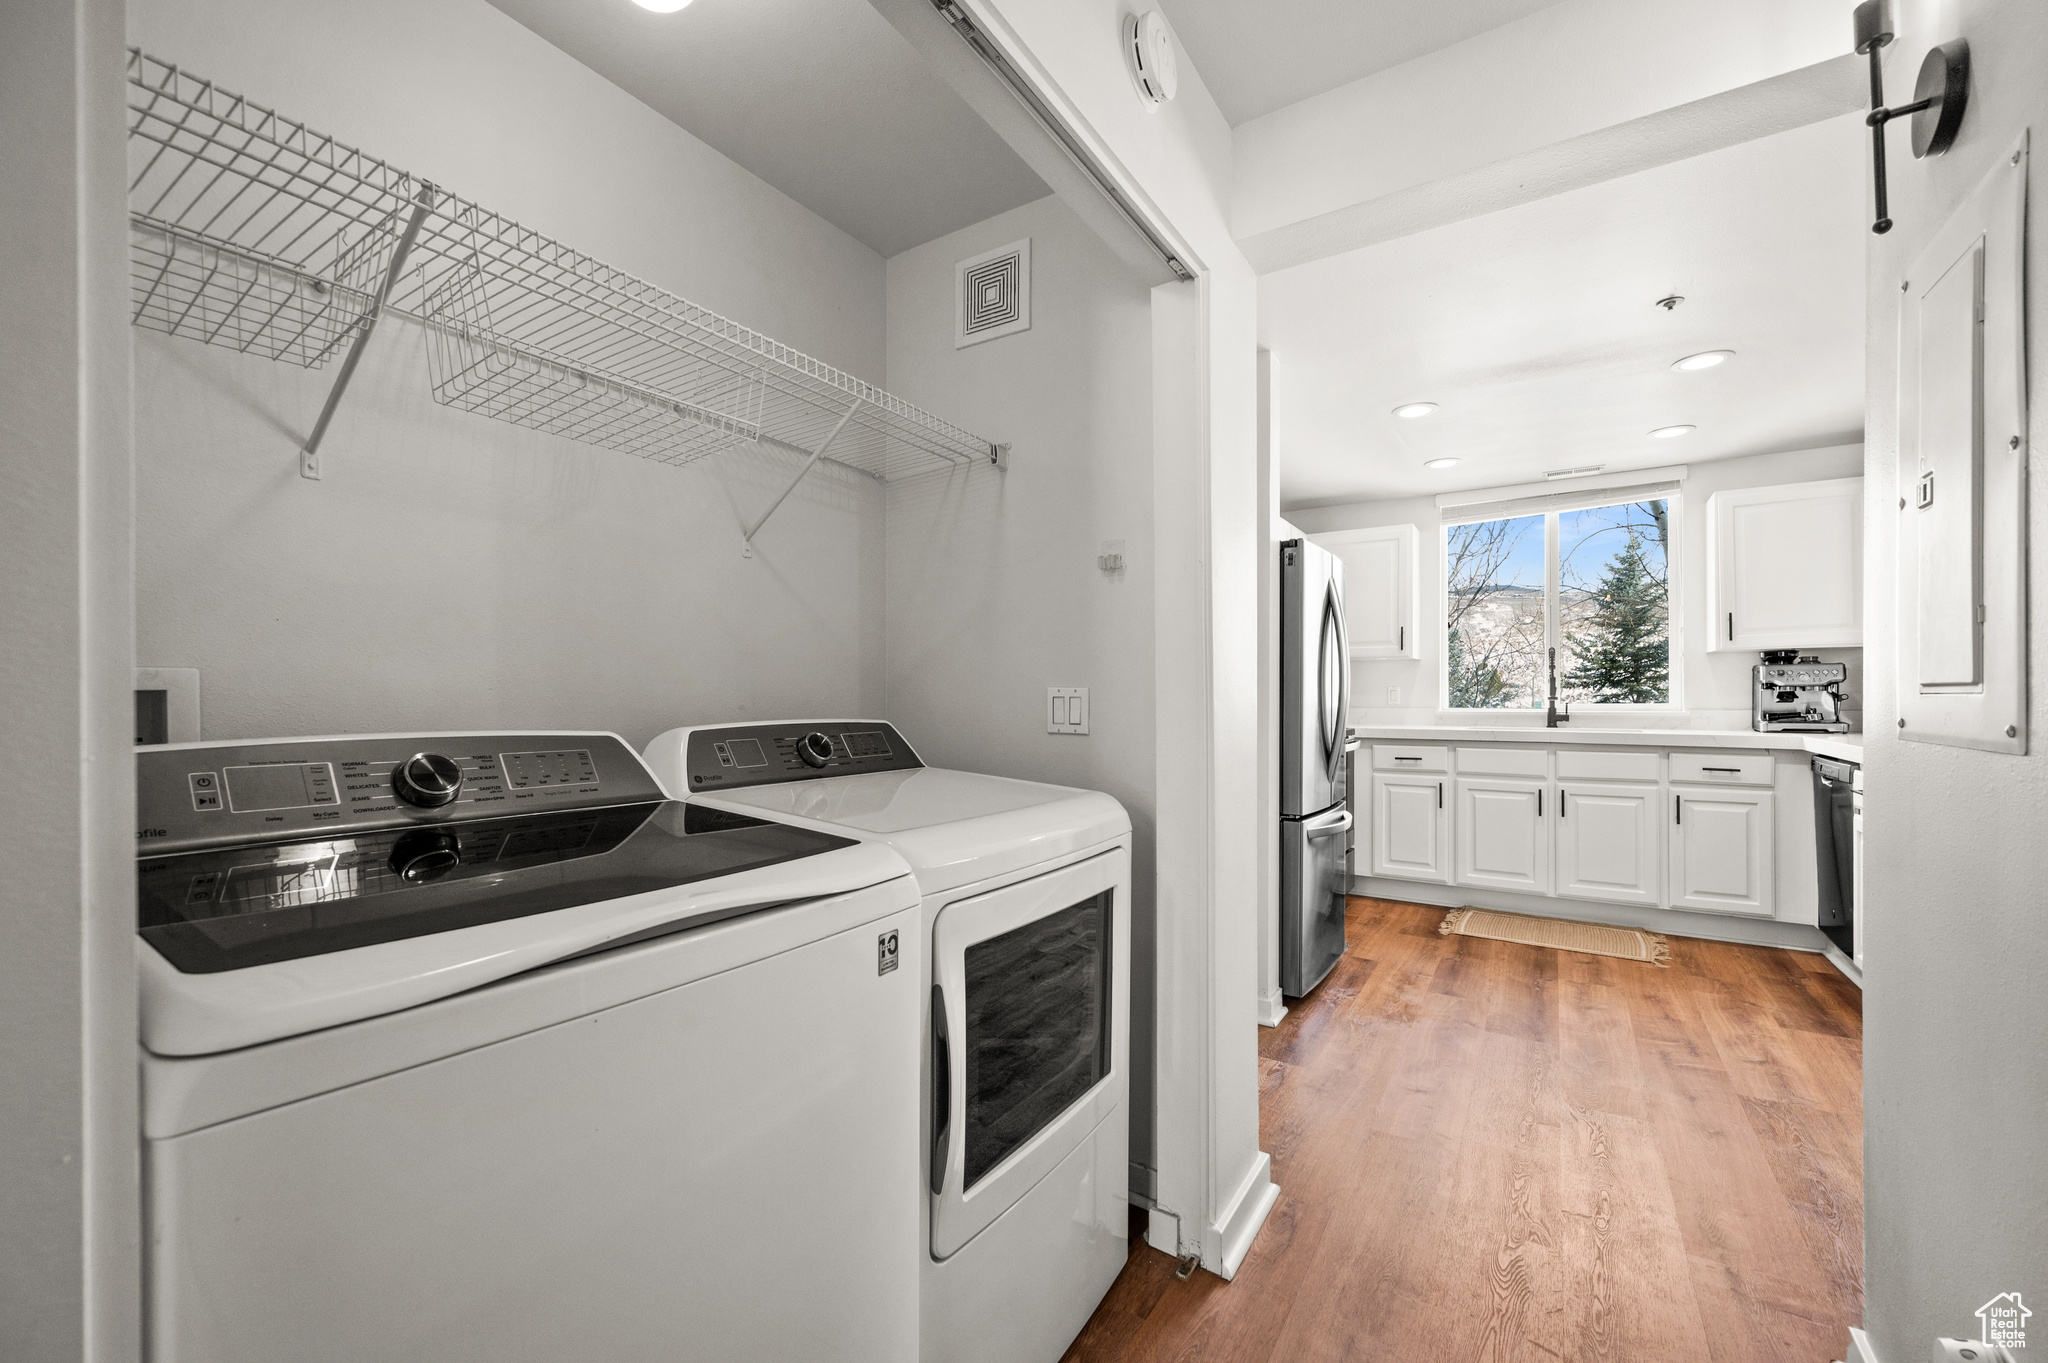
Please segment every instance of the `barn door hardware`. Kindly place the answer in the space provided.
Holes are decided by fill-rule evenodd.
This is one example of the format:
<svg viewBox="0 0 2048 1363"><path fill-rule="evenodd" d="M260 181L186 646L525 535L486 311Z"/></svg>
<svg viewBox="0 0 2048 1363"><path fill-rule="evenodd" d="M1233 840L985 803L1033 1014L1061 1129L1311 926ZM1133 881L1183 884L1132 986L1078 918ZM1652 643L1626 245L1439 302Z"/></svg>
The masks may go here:
<svg viewBox="0 0 2048 1363"><path fill-rule="evenodd" d="M1968 41L1959 38L1932 48L1921 63L1912 102L1893 108L1885 107L1881 52L1895 37L1889 0L1864 0L1853 12L1855 52L1869 58L1872 108L1865 121L1872 130L1875 204L1874 234L1887 233L1893 225L1888 209L1885 134L1889 121L1911 115L1912 150L1916 159L1945 153L1953 143L1967 107L1970 64Z"/></svg>

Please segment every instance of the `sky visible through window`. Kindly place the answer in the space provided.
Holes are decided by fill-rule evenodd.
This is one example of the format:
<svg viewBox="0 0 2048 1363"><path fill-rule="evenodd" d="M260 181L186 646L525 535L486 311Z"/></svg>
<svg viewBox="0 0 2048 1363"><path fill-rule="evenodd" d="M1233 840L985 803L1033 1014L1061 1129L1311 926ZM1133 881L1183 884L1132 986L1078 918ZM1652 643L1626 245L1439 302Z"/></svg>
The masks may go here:
<svg viewBox="0 0 2048 1363"><path fill-rule="evenodd" d="M1545 514L1446 527L1447 691L1452 708L1543 709L1548 693L1547 650L1551 645L1549 619L1554 618L1561 697L1576 704L1670 704L1669 657L1668 502L1646 501L1549 514L1556 515L1559 588L1555 602L1547 598Z"/></svg>

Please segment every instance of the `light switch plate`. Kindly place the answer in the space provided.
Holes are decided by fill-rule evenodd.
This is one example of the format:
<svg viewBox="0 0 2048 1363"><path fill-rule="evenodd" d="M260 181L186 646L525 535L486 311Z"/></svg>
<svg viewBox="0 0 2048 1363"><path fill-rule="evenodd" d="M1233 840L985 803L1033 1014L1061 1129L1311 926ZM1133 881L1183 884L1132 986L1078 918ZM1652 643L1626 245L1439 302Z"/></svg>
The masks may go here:
<svg viewBox="0 0 2048 1363"><path fill-rule="evenodd" d="M1085 735L1089 733L1089 689L1085 687L1047 687L1047 733Z"/></svg>

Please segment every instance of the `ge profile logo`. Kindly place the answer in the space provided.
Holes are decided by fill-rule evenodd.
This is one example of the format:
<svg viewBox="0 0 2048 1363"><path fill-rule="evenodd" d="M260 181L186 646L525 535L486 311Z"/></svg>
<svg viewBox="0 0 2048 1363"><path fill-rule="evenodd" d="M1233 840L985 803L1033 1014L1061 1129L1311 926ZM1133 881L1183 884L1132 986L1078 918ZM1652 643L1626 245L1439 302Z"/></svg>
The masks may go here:
<svg viewBox="0 0 2048 1363"><path fill-rule="evenodd" d="M899 964L899 933L895 929L878 935L877 956L877 976L885 975L896 970Z"/></svg>

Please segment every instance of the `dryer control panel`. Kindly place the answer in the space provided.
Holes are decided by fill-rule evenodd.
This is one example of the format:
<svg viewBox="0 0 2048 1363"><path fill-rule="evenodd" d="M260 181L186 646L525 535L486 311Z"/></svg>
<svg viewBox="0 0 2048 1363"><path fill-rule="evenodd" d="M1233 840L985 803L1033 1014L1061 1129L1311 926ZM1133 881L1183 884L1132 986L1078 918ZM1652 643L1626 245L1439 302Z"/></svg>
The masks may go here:
<svg viewBox="0 0 2048 1363"><path fill-rule="evenodd" d="M872 772L917 769L924 765L900 734L885 721L836 720L705 727L689 730L685 760L688 790L692 793Z"/></svg>
<svg viewBox="0 0 2048 1363"><path fill-rule="evenodd" d="M150 746L137 749L137 853L149 855L343 829L351 831L440 823L456 819L664 800L665 794L636 754L614 734L441 734L317 738L209 745Z"/></svg>

